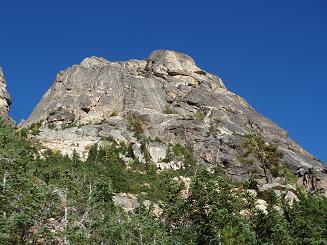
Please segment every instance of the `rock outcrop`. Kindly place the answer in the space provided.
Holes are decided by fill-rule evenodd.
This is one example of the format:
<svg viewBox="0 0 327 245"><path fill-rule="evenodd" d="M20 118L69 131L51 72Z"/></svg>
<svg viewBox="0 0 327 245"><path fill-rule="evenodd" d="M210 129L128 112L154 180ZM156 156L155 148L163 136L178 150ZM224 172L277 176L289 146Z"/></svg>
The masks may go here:
<svg viewBox="0 0 327 245"><path fill-rule="evenodd" d="M327 190L327 177L326 179L327 172L327 168L321 169L310 168L306 168L300 167L295 173L295 174L298 178L298 182L297 184L304 187L311 192L322 191ZM325 193L325 196L327 196L327 193Z"/></svg>
<svg viewBox="0 0 327 245"><path fill-rule="evenodd" d="M113 196L113 201L115 205L121 208L125 211L132 211L139 207L140 205L136 196L132 194L124 193L119 193Z"/></svg>
<svg viewBox="0 0 327 245"><path fill-rule="evenodd" d="M209 167L214 167L218 166L225 169L227 175L241 177L246 175L243 164L236 158L240 152L241 138L255 128L260 131L267 141L276 143L283 153L285 162L294 169L301 168L314 168L318 171L323 171L325 166L288 137L287 132L254 110L244 99L228 90L220 78L199 68L191 57L174 51L155 51L145 60L132 60L124 62L111 62L102 58L94 57L86 58L81 64L72 66L58 74L53 84L43 97L23 126L27 126L33 123L42 122L39 135L35 137L47 147L59 150L65 154L71 154L74 149L85 158L91 144L101 143L102 139L108 137L133 144L134 155L138 155L141 161L147 161L141 148L139 133L157 143L148 144L147 148L149 152L148 156L158 168L167 168L182 167L178 159L174 162L163 161L168 151L168 144L178 144L192 148L197 161Z"/></svg>
<svg viewBox="0 0 327 245"><path fill-rule="evenodd" d="M11 98L7 90L7 87L3 72L1 66L0 69L0 117L7 123L8 123L12 124L13 122L11 118L9 116L9 108L11 104Z"/></svg>

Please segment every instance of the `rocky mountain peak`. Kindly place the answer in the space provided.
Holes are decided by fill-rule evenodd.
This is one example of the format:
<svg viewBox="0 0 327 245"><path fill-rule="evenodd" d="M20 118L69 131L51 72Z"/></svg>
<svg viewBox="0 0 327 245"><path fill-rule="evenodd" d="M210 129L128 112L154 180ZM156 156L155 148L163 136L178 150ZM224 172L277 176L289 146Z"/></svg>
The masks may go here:
<svg viewBox="0 0 327 245"><path fill-rule="evenodd" d="M195 64L194 60L189 56L178 52L167 50L159 50L157 51L153 51L148 58L148 61L154 65L152 66L160 67L164 69L168 72L175 74L176 73L191 72L199 70L199 69Z"/></svg>
<svg viewBox="0 0 327 245"><path fill-rule="evenodd" d="M102 67L110 63L110 62L105 59L100 57L93 56L91 57L85 58L81 63L80 65L85 67L87 68L91 68Z"/></svg>
<svg viewBox="0 0 327 245"><path fill-rule="evenodd" d="M196 66L194 60L187 55L168 50L159 50L151 53L149 57L143 60L132 60L121 62L113 62L97 57L86 58L78 65L74 65L60 72L52 85L22 127L39 124L39 131L35 137L46 147L57 150L69 155L75 151L85 158L91 146L95 144L101 145L106 138L132 145L134 154L141 162L151 162L159 169L176 168L183 168L183 163L177 159L169 159L170 146L179 145L192 149L196 161L209 167L222 167L228 175L242 178L247 176L246 167L239 157L242 150L242 142L245 136L255 131L260 132L266 142L277 145L283 156L283 160L292 168L316 168L318 174L325 170L325 166L287 136L287 132L254 110L244 99L228 90L220 78ZM127 161L126 156L122 156Z"/></svg>

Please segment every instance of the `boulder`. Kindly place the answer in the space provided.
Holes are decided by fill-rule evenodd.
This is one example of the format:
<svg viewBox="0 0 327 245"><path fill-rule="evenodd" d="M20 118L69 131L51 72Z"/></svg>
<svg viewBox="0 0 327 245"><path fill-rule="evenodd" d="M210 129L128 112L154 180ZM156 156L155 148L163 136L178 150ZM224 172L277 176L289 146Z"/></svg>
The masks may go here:
<svg viewBox="0 0 327 245"><path fill-rule="evenodd" d="M165 159L166 158L166 154L168 146L166 144L158 142L150 142L147 146L148 150L153 162L156 163L157 163L161 160Z"/></svg>
<svg viewBox="0 0 327 245"><path fill-rule="evenodd" d="M136 196L132 194L126 193L119 193L113 196L113 201L115 205L121 208L125 211L128 212L128 211L132 211L140 206L140 205Z"/></svg>

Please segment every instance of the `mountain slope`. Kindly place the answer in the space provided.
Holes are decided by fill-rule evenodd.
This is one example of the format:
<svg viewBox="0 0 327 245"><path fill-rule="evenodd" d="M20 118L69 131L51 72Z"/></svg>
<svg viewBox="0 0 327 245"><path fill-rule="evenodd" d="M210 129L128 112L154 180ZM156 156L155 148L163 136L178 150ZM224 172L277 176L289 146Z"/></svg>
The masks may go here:
<svg viewBox="0 0 327 245"><path fill-rule="evenodd" d="M198 68L190 57L173 51L156 51L145 61L111 62L95 57L84 60L81 65L74 66L60 73L53 85L45 95L28 120L18 129L0 121L0 211L0 241L5 244L184 244L316 244L326 242L327 184L326 167L290 139L285 132L273 123L256 112L240 97L228 91L220 79Z"/></svg>
<svg viewBox="0 0 327 245"><path fill-rule="evenodd" d="M246 176L244 165L238 158L242 151L241 143L244 136L256 132L262 134L266 141L278 145L278 149L282 152L284 161L293 168L316 168L318 172L324 171L325 166L288 137L286 132L271 121L258 113L242 98L227 89L220 78L197 67L193 59L186 55L174 51L160 50L152 52L146 60L132 60L125 62L110 62L102 58L92 57L86 59L79 65L75 65L59 73L50 89L46 93L23 126L39 123L40 131L36 137L47 147L59 150L64 154L71 154L75 150L85 158L91 145L98 143L105 137L112 137L117 140L132 143L134 152L141 162L146 162L142 146L141 134L151 140L145 144L151 161L155 163L158 169L179 168L183 165L177 161L165 162L170 144L174 145L179 144L191 148L197 161L210 167L218 166L224 168L227 175L234 176L241 178Z"/></svg>

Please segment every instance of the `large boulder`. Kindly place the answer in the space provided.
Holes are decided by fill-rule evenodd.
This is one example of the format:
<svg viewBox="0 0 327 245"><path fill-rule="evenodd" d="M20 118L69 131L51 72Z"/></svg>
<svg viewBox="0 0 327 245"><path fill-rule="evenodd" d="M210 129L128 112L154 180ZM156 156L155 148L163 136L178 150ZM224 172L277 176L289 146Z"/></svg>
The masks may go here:
<svg viewBox="0 0 327 245"><path fill-rule="evenodd" d="M113 196L113 201L115 205L121 208L125 211L128 212L128 211L132 211L139 207L140 205L136 196L132 194L126 193L119 193Z"/></svg>

